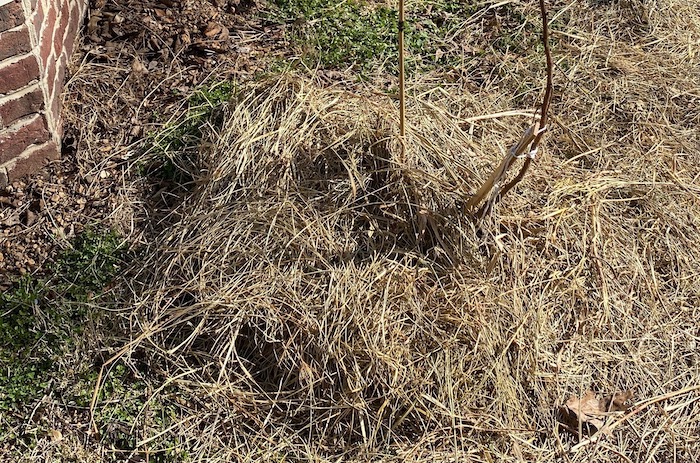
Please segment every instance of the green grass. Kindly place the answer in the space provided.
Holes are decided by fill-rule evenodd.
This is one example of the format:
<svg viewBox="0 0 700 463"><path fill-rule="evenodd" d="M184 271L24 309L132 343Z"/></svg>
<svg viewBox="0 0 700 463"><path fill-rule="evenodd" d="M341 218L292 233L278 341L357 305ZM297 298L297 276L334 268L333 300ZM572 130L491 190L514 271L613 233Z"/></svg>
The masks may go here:
<svg viewBox="0 0 700 463"><path fill-rule="evenodd" d="M140 167L141 174L147 177L180 185L185 185L192 181L191 170L194 168L192 150L197 150L200 144L205 126L211 120L212 116L223 104L231 99L235 92L235 84L229 81L216 81L199 86L186 100L187 109L177 119L163 122L161 128L148 136L145 145L148 154L147 159Z"/></svg>
<svg viewBox="0 0 700 463"><path fill-rule="evenodd" d="M120 238L112 231L87 230L72 241L70 247L59 254L53 263L48 265L48 278L23 277L16 282L13 289L0 295L0 306L2 313L0 320L0 359L6 367L0 374L0 413L13 409L40 396L52 374L57 372L55 366L65 352L74 348L73 337L81 334L81 328L90 315L84 305L77 303L89 299L115 277L122 263L123 248Z"/></svg>
<svg viewBox="0 0 700 463"><path fill-rule="evenodd" d="M381 4L359 0L347 0L340 2L328 0L274 0L274 9L269 13L272 20L289 24L290 36L302 55L302 59L311 67L319 63L325 67L342 69L353 67L363 74L382 66L395 75L398 71L398 46L397 42L398 20L398 10ZM479 9L475 1L442 2L422 1L408 5L406 30L407 72L412 72L457 64L456 49L451 41L460 36L460 28L464 20Z"/></svg>
<svg viewBox="0 0 700 463"><path fill-rule="evenodd" d="M82 300L105 287L115 276L124 263L124 244L121 238L112 231L103 231L87 230L74 240L71 247L60 254L50 269L54 275L54 282L57 287L58 292L71 299Z"/></svg>
<svg viewBox="0 0 700 463"><path fill-rule="evenodd" d="M169 153L197 146L202 134L202 128L213 112L224 103L231 99L235 91L235 85L229 81L215 81L196 88L187 98L187 108L183 116L174 121L165 123L162 129L150 136L149 142L156 153Z"/></svg>
<svg viewBox="0 0 700 463"><path fill-rule="evenodd" d="M125 251L121 238L113 231L91 228L79 235L47 265L46 277L25 276L16 281L12 289L0 295L0 363L3 367L0 371L0 429L18 429L28 410L45 395L52 396L58 384L66 380L76 382L74 389L82 391L83 397L61 394L60 400L85 403L84 396L93 389L88 380L95 374L93 361L75 354L79 349L85 326L101 315L90 308L85 302L108 304L98 295L123 267ZM8 431L0 433L0 444L29 445L31 438ZM79 369L74 378L67 378L65 365L72 362L71 368Z"/></svg>

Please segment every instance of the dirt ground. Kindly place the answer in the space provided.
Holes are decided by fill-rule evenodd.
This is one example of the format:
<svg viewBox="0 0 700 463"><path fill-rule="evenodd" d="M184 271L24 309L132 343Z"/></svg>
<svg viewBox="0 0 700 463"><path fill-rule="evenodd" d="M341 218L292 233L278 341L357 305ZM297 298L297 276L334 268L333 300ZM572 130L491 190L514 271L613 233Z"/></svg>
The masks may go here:
<svg viewBox="0 0 700 463"><path fill-rule="evenodd" d="M119 219L132 212L124 212L125 197L134 196L132 179L124 178L131 156L140 151L145 137L182 109L182 103L199 84L229 79L244 81L263 71L269 59L286 53L281 28L266 24L257 14L257 5L251 1L119 1L95 0L90 3L84 31L69 70L64 97L64 136L61 159L50 164L45 171L13 183L0 192L0 271L5 277L0 280L0 289L6 290L17 277L27 274L42 275L46 262L87 226L98 223L118 228L130 226Z"/></svg>

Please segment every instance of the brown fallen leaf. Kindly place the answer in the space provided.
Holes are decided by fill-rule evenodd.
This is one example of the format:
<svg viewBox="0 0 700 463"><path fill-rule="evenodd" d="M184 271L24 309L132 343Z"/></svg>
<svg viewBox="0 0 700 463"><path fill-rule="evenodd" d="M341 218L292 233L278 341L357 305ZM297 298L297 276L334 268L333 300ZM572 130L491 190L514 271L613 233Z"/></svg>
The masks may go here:
<svg viewBox="0 0 700 463"><path fill-rule="evenodd" d="M605 409L609 412L627 411L630 407L629 403L634 395L632 390L626 390L628 391L616 392L611 396L608 396L604 399Z"/></svg>
<svg viewBox="0 0 700 463"><path fill-rule="evenodd" d="M220 31L219 38L221 40L225 40L229 38L230 34L229 30L226 26L222 26L221 33Z"/></svg>
<svg viewBox="0 0 700 463"><path fill-rule="evenodd" d="M595 393L589 390L581 397L572 396L566 403L565 406L570 416L576 417L577 429L579 424L586 423L592 425L598 430L602 429L605 423L605 415L607 411L603 402L597 398Z"/></svg>
<svg viewBox="0 0 700 463"><path fill-rule="evenodd" d="M31 226L35 223L37 219L37 215L32 211L28 209L23 215L23 219L25 227L29 227Z"/></svg>
<svg viewBox="0 0 700 463"><path fill-rule="evenodd" d="M50 429L48 432L49 437L52 442L58 442L62 440L63 438L61 431L57 429Z"/></svg>
<svg viewBox="0 0 700 463"><path fill-rule="evenodd" d="M99 22L102 18L102 13L99 11L91 11L90 16L87 27L88 35L96 34Z"/></svg>
<svg viewBox="0 0 700 463"><path fill-rule="evenodd" d="M137 57L132 61L132 71L136 74L138 74L143 75L148 74L148 70L142 61Z"/></svg>
<svg viewBox="0 0 700 463"><path fill-rule="evenodd" d="M1 216L0 219L1 219L0 224L1 225L5 227L11 227L15 225L17 225L21 223L20 219L20 215L19 211L11 211L7 216L3 218Z"/></svg>
<svg viewBox="0 0 700 463"><path fill-rule="evenodd" d="M215 22L209 22L206 27L204 31L204 35L210 38L215 36L219 34L222 30L222 26L221 26Z"/></svg>
<svg viewBox="0 0 700 463"><path fill-rule="evenodd" d="M616 412L626 411L629 407L628 403L633 396L633 392L629 390L615 393L599 399L593 391L588 390L581 397L573 396L559 410L562 423L566 425L567 429L577 434L585 434L589 435L601 432L606 434L610 433L610 429L606 424L607 417Z"/></svg>

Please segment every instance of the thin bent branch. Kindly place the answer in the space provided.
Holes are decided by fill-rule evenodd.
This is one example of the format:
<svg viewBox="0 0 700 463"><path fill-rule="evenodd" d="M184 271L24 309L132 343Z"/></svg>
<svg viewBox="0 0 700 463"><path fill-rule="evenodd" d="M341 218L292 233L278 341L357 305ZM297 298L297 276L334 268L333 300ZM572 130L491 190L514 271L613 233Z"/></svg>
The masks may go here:
<svg viewBox="0 0 700 463"><path fill-rule="evenodd" d="M517 144L511 148L499 166L491 175L475 195L471 197L467 203L467 210L473 211L489 193L504 177L517 158L522 157L528 144L529 152L518 174L507 184L501 189L497 189L491 200L485 203L479 210L476 216L480 219L490 212L491 208L498 200L504 196L523 179L531 164L532 160L547 129L548 114L553 92L553 65L549 43L549 35L547 13L544 0L539 0L543 31L542 36L545 51L547 79L545 93L541 107L539 123L535 124L528 129Z"/></svg>

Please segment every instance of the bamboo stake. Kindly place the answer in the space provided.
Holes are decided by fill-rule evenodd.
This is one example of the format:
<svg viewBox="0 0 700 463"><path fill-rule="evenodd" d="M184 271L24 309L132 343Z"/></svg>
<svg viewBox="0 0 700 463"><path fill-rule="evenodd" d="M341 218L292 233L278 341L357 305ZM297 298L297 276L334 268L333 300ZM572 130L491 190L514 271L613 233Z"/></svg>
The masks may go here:
<svg viewBox="0 0 700 463"><path fill-rule="evenodd" d="M400 110L400 135L402 142L405 135L405 75L404 52L405 11L404 0L399 0L399 13L398 30L399 34L398 38L399 54L399 88Z"/></svg>

